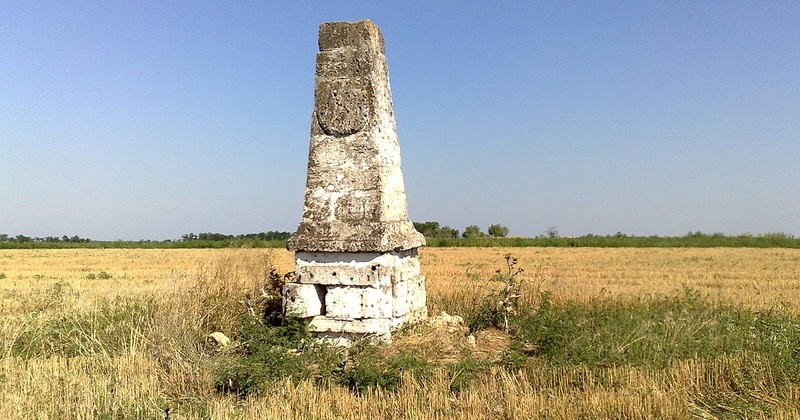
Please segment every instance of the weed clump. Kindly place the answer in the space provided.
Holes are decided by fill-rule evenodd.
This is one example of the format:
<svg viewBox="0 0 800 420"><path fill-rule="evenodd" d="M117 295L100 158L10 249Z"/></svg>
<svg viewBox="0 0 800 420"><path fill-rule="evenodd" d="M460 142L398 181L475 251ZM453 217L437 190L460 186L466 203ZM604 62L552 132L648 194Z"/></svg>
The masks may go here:
<svg viewBox="0 0 800 420"><path fill-rule="evenodd" d="M296 381L311 379L321 382L330 380L341 366L343 359L341 350L313 339L301 319L275 314L267 318L254 319L248 315L242 323L242 328L238 335L241 346L235 353L221 357L214 374L216 388L221 391L233 392L240 396L262 391L267 387L281 379L290 378Z"/></svg>
<svg viewBox="0 0 800 420"><path fill-rule="evenodd" d="M396 391L404 375L410 374L415 378L422 381L432 376L431 364L425 359L406 352L389 355L382 353L383 347L366 339L356 343L348 349L331 345L316 339L309 333L303 320L293 317L274 314L262 320L247 319L238 335L242 345L237 352L221 360L215 373L215 382L218 390L235 393L240 396L263 391L272 384L287 378L295 382L311 380L319 384L337 384L345 386L358 394L374 388Z"/></svg>
<svg viewBox="0 0 800 420"><path fill-rule="evenodd" d="M365 342L354 346L349 353L350 359L338 379L339 383L345 385L357 393L362 393L370 389L379 388L390 391L396 391L401 382L404 372L408 373L415 379L421 381L428 379L432 376L431 364L426 360L418 357L410 353L404 352L388 356L383 355L378 347Z"/></svg>
<svg viewBox="0 0 800 420"><path fill-rule="evenodd" d="M450 391L456 393L468 390L477 382L481 373L488 370L494 363L484 360L479 360L472 357L467 357L455 363L451 363L446 366L450 380Z"/></svg>

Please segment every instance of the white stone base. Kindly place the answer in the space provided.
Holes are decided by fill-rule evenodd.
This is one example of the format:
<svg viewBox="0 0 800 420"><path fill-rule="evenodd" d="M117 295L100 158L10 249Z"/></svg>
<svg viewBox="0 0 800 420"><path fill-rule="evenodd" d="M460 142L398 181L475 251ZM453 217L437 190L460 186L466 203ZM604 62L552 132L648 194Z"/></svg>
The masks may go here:
<svg viewBox="0 0 800 420"><path fill-rule="evenodd" d="M420 273L420 267L416 248L408 251L384 253L318 253L296 252L295 283L287 284L284 290L284 313L309 319L309 330L321 338L348 342L365 337L372 337L384 341L390 341L392 331L407 323L420 321L427 317L425 279Z"/></svg>

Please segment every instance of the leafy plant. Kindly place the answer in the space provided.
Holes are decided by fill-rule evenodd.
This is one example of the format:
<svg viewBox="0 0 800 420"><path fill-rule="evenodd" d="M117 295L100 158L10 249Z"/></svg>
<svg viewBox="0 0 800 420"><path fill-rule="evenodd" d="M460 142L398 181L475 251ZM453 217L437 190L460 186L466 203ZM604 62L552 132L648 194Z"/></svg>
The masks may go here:
<svg viewBox="0 0 800 420"><path fill-rule="evenodd" d="M466 315L467 324L472 332L491 326L502 328L506 333L510 332L510 318L518 314L520 307L521 290L523 281L519 276L525 271L518 266L518 259L509 253L504 256L506 265L505 269L498 269L490 280L504 284L503 288L496 294L491 295L481 301L475 310Z"/></svg>
<svg viewBox="0 0 800 420"><path fill-rule="evenodd" d="M450 391L456 393L470 389L477 380L480 373L488 370L494 364L484 360L478 360L471 357L468 357L455 363L448 364L447 368L450 379Z"/></svg>
<svg viewBox="0 0 800 420"><path fill-rule="evenodd" d="M350 354L351 360L342 373L339 382L356 392L362 393L372 388L379 388L391 391L395 391L400 384L404 372L408 372L417 380L429 379L432 375L431 366L427 360L417 357L412 354L404 352L387 357L381 354L378 347L366 342L354 347Z"/></svg>
<svg viewBox="0 0 800 420"><path fill-rule="evenodd" d="M330 380L344 361L341 349L335 348L313 339L302 320L292 317L280 317L281 325L270 325L262 319L254 319L246 314L239 337L242 344L241 351L224 360L216 367L215 382L218 389L223 391L234 392L241 396L263 390L267 386L282 378L326 380Z"/></svg>

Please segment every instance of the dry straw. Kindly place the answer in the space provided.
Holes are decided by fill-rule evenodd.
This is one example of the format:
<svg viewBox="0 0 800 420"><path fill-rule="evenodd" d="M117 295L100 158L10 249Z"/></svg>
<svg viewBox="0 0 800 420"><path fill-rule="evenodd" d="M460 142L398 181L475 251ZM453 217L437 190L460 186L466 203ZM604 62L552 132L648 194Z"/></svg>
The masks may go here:
<svg viewBox="0 0 800 420"><path fill-rule="evenodd" d="M214 364L226 356L204 340L212 330L235 331L241 315L262 295L272 265L285 273L294 267L291 253L253 249L219 250L97 250L0 250L0 395L0 418L352 418L356 419L635 418L715 418L721 410L736 417L800 419L800 389L794 384L782 384L772 375L769 360L755 354L728 355L711 360L688 359L661 369L622 366L599 369L549 366L533 358L518 373L496 368L479 372L474 385L453 393L451 376L444 367L434 367L432 376L423 382L407 375L396 392L373 389L359 396L341 385L285 380L259 394L241 398L216 391L212 377ZM684 249L440 248L421 250L422 272L426 274L431 313L481 301L481 296L497 292L497 284L488 280L502 264L504 255L512 251L525 269L528 300L536 289L553 291L555 305L565 301L588 302L603 294L623 299L652 295L670 295L687 286L710 299L756 309L785 308L797 315L800 309L800 251L783 249ZM508 338L498 330L486 330L477 336L477 347L471 348L464 331L432 329L399 337L393 351L412 350L444 365L466 354L495 361L506 347ZM761 411L752 411L753 400L765 408Z"/></svg>

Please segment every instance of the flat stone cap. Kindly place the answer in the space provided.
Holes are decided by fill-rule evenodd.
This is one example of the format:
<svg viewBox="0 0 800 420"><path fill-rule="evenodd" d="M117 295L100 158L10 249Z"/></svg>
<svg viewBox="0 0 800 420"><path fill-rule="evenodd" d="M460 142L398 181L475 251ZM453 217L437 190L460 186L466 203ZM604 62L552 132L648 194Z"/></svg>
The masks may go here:
<svg viewBox="0 0 800 420"><path fill-rule="evenodd" d="M385 49L383 36L379 28L369 20L363 20L356 22L349 22L345 21L324 23L320 25L318 42L320 51L324 51L346 47L350 47L358 49L374 49L385 55Z"/></svg>

